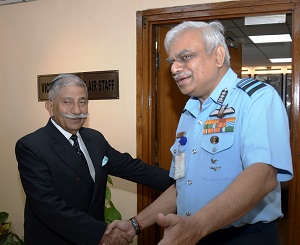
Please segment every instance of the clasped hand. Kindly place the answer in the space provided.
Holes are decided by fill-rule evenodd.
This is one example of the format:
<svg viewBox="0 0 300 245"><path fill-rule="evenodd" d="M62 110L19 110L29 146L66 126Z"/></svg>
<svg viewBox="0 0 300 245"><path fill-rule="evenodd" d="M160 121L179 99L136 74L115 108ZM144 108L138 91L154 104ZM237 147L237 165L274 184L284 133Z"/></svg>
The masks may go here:
<svg viewBox="0 0 300 245"><path fill-rule="evenodd" d="M106 230L100 242L100 245L116 245L114 244L121 245L127 245L133 242L133 238L134 238L136 233L129 220L116 220L112 222L112 223L108 225Z"/></svg>
<svg viewBox="0 0 300 245"><path fill-rule="evenodd" d="M162 240L157 244L160 245L179 245L183 244L188 245L193 245L197 243L198 241L196 234L197 226L192 223L190 218L185 217L174 214L171 214L165 215L161 213L157 215L157 224L164 228L164 234Z"/></svg>
<svg viewBox="0 0 300 245"><path fill-rule="evenodd" d="M196 244L198 240L193 234L195 227L191 224L190 219L173 214L164 215L162 214L158 214L157 219L157 224L164 228L164 233L163 238L158 245L165 245L184 244L191 245ZM105 232L104 236L109 236L115 232L123 234L122 237L124 237L124 232L129 239L125 239L127 243L101 243L101 245L122 244L127 244L132 243L133 239L137 233L129 220L115 220L108 226ZM184 233L181 231L185 231Z"/></svg>

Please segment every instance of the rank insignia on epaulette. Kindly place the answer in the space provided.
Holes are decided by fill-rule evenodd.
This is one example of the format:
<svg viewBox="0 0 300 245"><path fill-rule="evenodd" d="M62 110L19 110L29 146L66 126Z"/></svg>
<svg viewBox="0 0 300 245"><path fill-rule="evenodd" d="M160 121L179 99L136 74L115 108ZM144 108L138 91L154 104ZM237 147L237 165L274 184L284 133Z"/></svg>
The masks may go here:
<svg viewBox="0 0 300 245"><path fill-rule="evenodd" d="M244 78L238 82L236 86L241 89L244 90L251 98L251 95L263 87L267 86L266 85L264 82L250 78Z"/></svg>

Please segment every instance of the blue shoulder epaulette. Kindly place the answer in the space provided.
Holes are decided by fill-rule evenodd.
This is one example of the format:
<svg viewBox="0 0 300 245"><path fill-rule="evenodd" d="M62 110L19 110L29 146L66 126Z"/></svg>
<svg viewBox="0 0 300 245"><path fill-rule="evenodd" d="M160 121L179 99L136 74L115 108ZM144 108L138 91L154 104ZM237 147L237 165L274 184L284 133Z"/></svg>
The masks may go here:
<svg viewBox="0 0 300 245"><path fill-rule="evenodd" d="M267 85L263 82L255 79L249 78L244 78L237 83L237 87L243 90L251 97L251 95L261 88Z"/></svg>

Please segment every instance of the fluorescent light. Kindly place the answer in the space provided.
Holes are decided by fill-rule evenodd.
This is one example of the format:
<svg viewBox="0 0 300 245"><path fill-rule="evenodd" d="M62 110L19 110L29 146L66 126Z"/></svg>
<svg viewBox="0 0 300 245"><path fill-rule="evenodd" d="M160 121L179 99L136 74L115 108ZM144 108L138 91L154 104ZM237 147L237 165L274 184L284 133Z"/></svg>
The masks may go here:
<svg viewBox="0 0 300 245"><path fill-rule="evenodd" d="M267 24L284 23L286 22L286 14L281 14L279 15L271 15L259 16L255 16L245 17L245 25L252 25Z"/></svg>
<svg viewBox="0 0 300 245"><path fill-rule="evenodd" d="M249 36L249 38L255 43L268 43L285 42L291 42L292 40L289 34L281 34L277 35L267 35Z"/></svg>
<svg viewBox="0 0 300 245"><path fill-rule="evenodd" d="M292 58L276 58L272 59L268 59L273 63L285 63L292 62Z"/></svg>
<svg viewBox="0 0 300 245"><path fill-rule="evenodd" d="M254 70L257 71L281 71L281 68L276 69L268 68L260 68L262 69L259 68Z"/></svg>

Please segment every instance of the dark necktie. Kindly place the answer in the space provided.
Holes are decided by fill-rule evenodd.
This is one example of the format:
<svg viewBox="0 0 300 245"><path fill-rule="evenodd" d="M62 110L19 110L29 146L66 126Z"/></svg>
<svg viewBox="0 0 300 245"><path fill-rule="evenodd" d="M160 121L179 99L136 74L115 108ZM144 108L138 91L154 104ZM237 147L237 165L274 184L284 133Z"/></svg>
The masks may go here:
<svg viewBox="0 0 300 245"><path fill-rule="evenodd" d="M81 151L78 141L77 135L73 135L69 138L72 139L74 143L73 146L76 150L77 152L81 157L87 167L88 167L88 164L83 152Z"/></svg>

